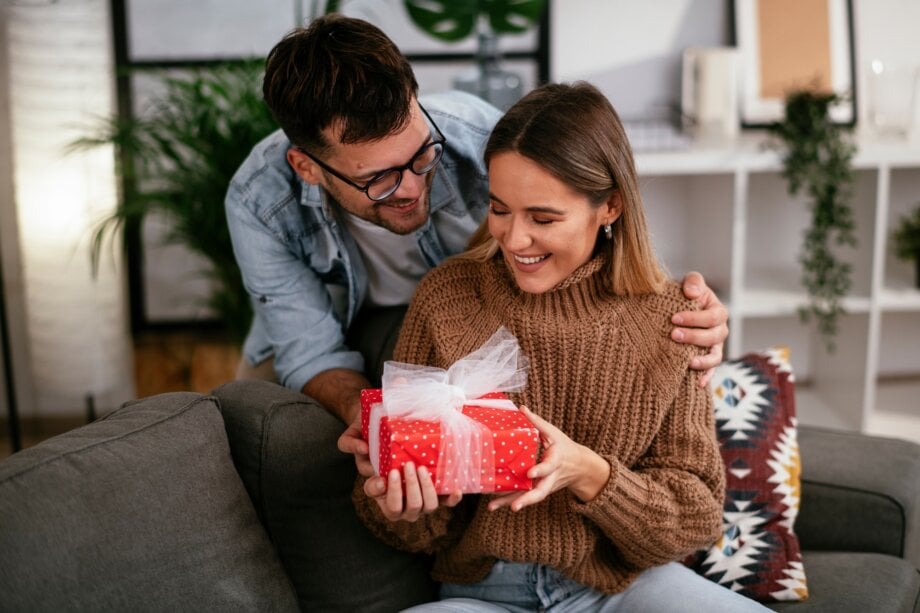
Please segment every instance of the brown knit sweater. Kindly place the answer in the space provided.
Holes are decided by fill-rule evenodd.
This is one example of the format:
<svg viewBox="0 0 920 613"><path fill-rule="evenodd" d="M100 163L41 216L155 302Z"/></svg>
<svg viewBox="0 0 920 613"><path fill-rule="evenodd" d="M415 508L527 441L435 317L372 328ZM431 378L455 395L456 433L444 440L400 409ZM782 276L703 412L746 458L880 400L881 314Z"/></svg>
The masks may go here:
<svg viewBox="0 0 920 613"><path fill-rule="evenodd" d="M490 513L486 506L491 495L468 495L453 509L443 507L415 522L388 522L357 482L354 498L359 516L379 538L399 548L437 554L432 577L443 582L470 583L483 579L497 559L546 564L581 583L607 593L622 592L643 569L673 561L713 542L719 534L724 490L724 471L714 431L714 420L709 392L698 385L698 373L687 369L695 348L670 341L670 316L677 311L694 308L672 283L663 294L619 299L604 292L600 273L604 257L596 257L551 291L539 295L520 292L500 255L486 264L454 259L430 272L420 283L405 320L394 355L394 360L445 368L481 345L503 324L514 334L531 362L527 388L510 397L548 420L575 441L590 448L610 462L610 480L593 501L584 504L566 490L557 491L543 501L515 513L506 507Z"/></svg>

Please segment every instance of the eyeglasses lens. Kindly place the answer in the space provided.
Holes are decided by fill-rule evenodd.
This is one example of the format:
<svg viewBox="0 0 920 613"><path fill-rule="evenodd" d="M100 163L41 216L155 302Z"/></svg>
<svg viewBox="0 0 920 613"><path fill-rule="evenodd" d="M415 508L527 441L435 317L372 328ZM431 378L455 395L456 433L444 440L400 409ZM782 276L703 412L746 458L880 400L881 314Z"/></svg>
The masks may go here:
<svg viewBox="0 0 920 613"><path fill-rule="evenodd" d="M415 174L420 176L428 173L437 165L443 153L443 143L435 142L430 144L420 151L409 163L409 169ZM402 178L402 171L396 170L390 170L379 176L368 186L367 193L368 197L375 201L385 199L397 190Z"/></svg>

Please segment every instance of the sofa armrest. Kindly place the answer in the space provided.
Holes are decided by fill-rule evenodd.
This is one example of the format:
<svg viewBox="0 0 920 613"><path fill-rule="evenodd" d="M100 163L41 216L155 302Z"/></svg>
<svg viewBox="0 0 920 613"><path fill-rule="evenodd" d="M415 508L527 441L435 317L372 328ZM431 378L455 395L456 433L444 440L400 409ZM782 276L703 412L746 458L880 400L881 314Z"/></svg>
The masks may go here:
<svg viewBox="0 0 920 613"><path fill-rule="evenodd" d="M804 426L799 429L799 444L802 460L802 497L800 513L795 528L803 549L872 552L883 553L905 558L920 568L920 445L907 441Z"/></svg>

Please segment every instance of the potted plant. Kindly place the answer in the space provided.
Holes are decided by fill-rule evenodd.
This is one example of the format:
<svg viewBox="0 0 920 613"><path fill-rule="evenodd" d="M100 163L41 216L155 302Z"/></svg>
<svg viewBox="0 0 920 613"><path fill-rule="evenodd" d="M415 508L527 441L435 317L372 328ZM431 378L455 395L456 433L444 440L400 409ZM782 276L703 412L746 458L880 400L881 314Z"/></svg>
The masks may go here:
<svg viewBox="0 0 920 613"><path fill-rule="evenodd" d="M523 86L519 76L501 68L499 64L498 35L526 32L539 20L544 8L545 0L404 0L404 4L411 19L421 30L434 38L446 42L457 42L465 39L475 32L478 40L476 67L472 72L458 76L454 83L457 88L475 94L502 109L507 109L523 95Z"/></svg>
<svg viewBox="0 0 920 613"><path fill-rule="evenodd" d="M809 303L799 311L803 321L814 320L829 352L834 350L833 338L838 330L838 317L845 312L841 303L853 283L851 265L840 259L838 251L841 247L856 247L855 224L850 204L854 176L851 162L856 149L848 137L849 128L833 122L829 116L829 107L841 99L835 94L806 90L791 93L786 99L784 119L770 128L770 132L781 141L783 172L791 196L803 192L811 201L811 222L805 233L799 260L802 266L801 282L809 294Z"/></svg>
<svg viewBox="0 0 920 613"><path fill-rule="evenodd" d="M915 287L920 290L920 204L912 210L912 211L901 217L897 226L892 233L893 247L896 257L905 261L913 261L915 268Z"/></svg>
<svg viewBox="0 0 920 613"><path fill-rule="evenodd" d="M92 135L74 142L74 148L114 143L121 153L119 171L123 180L123 190L116 211L98 225L93 235L91 255L95 267L106 239L122 227L137 234L141 223L152 213L163 214L170 224L167 242L180 244L205 258L211 268L205 273L215 282L207 302L234 340L243 340L251 321L251 306L235 260L224 210L224 198L230 179L255 144L278 127L261 96L262 61L253 61L197 70L188 77L163 77L164 93L155 100L150 113L130 118L104 118Z"/></svg>

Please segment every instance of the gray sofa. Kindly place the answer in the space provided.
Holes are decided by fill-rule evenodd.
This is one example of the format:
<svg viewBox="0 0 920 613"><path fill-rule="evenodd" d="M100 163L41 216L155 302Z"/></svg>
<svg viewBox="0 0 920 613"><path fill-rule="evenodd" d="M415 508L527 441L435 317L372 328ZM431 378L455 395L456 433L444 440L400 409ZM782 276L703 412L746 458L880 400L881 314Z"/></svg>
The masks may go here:
<svg viewBox="0 0 920 613"><path fill-rule="evenodd" d="M18 453L0 463L0 611L394 611L435 596L426 558L392 550L376 541L356 518L349 500L355 472L352 460L335 449L334 442L343 425L307 397L268 382L227 383L209 396L185 392L165 394L134 401L102 419ZM802 543L811 599L803 603L774 605L778 611L920 612L920 446L900 441L802 427L800 435L803 469L802 508L796 527ZM367 353L372 370L377 372L388 349ZM383 335L389 348L396 335Z"/></svg>

